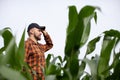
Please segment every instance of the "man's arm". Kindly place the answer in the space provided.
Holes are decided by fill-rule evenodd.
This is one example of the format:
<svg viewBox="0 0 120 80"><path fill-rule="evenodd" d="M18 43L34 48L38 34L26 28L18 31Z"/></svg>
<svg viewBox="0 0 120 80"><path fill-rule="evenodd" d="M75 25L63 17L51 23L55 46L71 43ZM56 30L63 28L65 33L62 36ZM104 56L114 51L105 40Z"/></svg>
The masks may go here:
<svg viewBox="0 0 120 80"><path fill-rule="evenodd" d="M44 45L45 47L44 46L45 50L46 51L52 48L53 46L53 45L50 35L44 30L42 31L46 44Z"/></svg>

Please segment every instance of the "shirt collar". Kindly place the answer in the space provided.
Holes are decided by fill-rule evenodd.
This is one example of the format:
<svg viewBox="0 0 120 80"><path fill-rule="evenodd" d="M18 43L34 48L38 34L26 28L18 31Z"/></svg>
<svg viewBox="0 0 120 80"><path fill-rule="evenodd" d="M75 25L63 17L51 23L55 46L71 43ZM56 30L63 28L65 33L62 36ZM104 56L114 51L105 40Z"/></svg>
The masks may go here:
<svg viewBox="0 0 120 80"><path fill-rule="evenodd" d="M35 43L32 39L28 38L28 39L30 42L31 43L34 45L37 45L39 43Z"/></svg>

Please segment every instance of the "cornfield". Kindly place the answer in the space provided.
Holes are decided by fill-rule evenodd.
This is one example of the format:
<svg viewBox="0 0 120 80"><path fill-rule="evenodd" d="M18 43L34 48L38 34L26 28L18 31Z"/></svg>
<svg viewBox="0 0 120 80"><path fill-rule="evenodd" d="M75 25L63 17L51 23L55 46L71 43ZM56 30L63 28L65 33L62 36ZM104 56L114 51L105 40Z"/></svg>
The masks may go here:
<svg viewBox="0 0 120 80"><path fill-rule="evenodd" d="M97 14L96 10L101 11L99 7L86 5L78 13L76 7L77 6L69 6L69 11L68 15L69 17L69 21L66 32L66 39L64 52L64 56L63 60L61 56L59 56L55 57L54 54L48 54L47 58L46 59L46 68L44 69L43 70L46 80L120 80L120 52L115 49L118 48L120 49L120 44L119 46L120 40L120 31L112 29L110 30L105 31L96 37L89 41L88 41L90 33L91 27L91 19L94 19L97 24ZM11 30L9 27L3 28L5 29L0 30L0 36L3 38L4 46L0 48L0 80L32 80L32 76L30 74L28 70L30 68L24 61L24 47L25 33L25 29L22 35L21 39L18 45L16 44L16 40L14 35L13 35ZM96 52L96 55L92 55L90 60L87 56L93 53L97 48L97 43L100 43L101 41L101 46L100 53ZM83 59L79 59L79 55L83 53L80 51L83 46L86 46L85 55ZM90 73L89 73L85 71L86 65L89 65ZM109 64L112 56L113 58L112 62L113 63ZM24 72L23 67L27 69Z"/></svg>

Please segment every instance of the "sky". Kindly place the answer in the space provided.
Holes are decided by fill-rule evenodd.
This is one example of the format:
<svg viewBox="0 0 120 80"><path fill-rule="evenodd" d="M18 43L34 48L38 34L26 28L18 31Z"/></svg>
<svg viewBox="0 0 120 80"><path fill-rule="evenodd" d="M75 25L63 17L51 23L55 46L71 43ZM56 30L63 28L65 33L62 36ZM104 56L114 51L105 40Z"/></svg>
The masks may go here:
<svg viewBox="0 0 120 80"><path fill-rule="evenodd" d="M96 25L92 19L91 32L89 40L94 38L103 32L103 31L111 29L115 29L120 31L120 9L119 11L120 5L120 0L63 0L65 1L61 0L0 0L0 30L6 27L10 27L11 28L13 33L16 37L16 39L17 43L18 43L21 37L23 30L28 27L29 24L34 22L39 24L40 25L46 26L46 30L50 35L52 39L54 45L52 49L47 52L46 55L49 53L51 53L57 56L59 55L63 57L64 55L64 51L66 36L66 31L68 24L68 16L69 6L75 5L79 13L80 9L87 5L97 6L101 8L101 12L99 11L97 11L98 17L98 21ZM1 36L0 39L0 46L3 46L3 42ZM26 39L28 38L27 31L26 33ZM83 54L79 55L82 56Z"/></svg>

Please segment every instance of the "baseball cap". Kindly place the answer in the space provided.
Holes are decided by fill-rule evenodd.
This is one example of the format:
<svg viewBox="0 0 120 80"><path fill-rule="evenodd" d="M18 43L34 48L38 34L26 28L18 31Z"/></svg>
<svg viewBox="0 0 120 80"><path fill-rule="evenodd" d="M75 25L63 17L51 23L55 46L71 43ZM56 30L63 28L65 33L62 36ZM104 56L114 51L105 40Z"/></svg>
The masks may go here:
<svg viewBox="0 0 120 80"><path fill-rule="evenodd" d="M28 27L27 32L31 31L30 30L30 29L35 28L37 28L41 30L45 30L45 26L41 26L36 23L31 23Z"/></svg>

